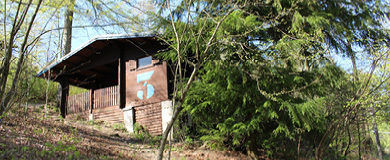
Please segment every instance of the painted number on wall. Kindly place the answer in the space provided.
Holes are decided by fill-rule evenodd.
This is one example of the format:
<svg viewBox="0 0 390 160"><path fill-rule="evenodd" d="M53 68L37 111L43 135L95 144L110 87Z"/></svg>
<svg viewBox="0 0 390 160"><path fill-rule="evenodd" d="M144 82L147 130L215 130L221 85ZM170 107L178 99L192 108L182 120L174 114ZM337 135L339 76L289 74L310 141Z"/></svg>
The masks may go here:
<svg viewBox="0 0 390 160"><path fill-rule="evenodd" d="M153 74L154 72L155 71L150 71L148 72L142 73L137 75L137 83L139 83L145 81L143 85L147 87L146 99L148 99L152 97L154 93L154 89L153 85L149 84L147 84L147 80L149 80ZM137 97L142 100L143 99L143 95L144 95L143 91L138 91L137 93Z"/></svg>

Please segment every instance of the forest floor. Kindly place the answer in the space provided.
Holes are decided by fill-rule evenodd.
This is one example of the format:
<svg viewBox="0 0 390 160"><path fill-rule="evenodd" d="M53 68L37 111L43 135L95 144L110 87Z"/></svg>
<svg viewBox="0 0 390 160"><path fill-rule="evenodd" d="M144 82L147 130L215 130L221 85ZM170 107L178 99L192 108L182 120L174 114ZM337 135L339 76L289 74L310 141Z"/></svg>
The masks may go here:
<svg viewBox="0 0 390 160"><path fill-rule="evenodd" d="M42 105L32 105L26 110L22 109L11 111L4 117L0 127L0 159L156 159L159 142L156 137L150 137L145 134L140 134L136 135L127 133L122 125L114 124L108 124L103 122L89 121L80 121L68 119L63 119L58 113L50 109L45 119L44 109ZM175 142L172 146L171 159L247 159L247 156L239 152L227 151L219 151L211 150L204 146L196 145L189 145L185 143ZM167 150L164 155L168 156Z"/></svg>

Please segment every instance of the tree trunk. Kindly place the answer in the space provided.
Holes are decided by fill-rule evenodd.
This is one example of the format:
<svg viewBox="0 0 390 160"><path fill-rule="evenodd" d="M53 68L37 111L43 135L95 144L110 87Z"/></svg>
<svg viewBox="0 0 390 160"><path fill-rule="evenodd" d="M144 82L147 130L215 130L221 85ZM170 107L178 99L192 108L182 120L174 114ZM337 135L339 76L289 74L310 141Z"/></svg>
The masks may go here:
<svg viewBox="0 0 390 160"><path fill-rule="evenodd" d="M361 160L361 139L360 126L359 119L360 119L358 115L357 120L357 125L358 139L358 156L359 158L357 159Z"/></svg>
<svg viewBox="0 0 390 160"><path fill-rule="evenodd" d="M33 15L28 25L28 27L22 44L20 48L22 48L21 49L17 66L14 77L13 78L13 82L9 92L7 93L6 98L5 96L3 100L3 96L5 91L5 86L9 72L10 60L12 56L12 51L13 41L14 37L19 29L22 22L18 23L18 25L14 24L14 26L11 35L10 42L8 46L6 58L3 70L1 82L0 81L1 86L0 97L2 100L2 106L0 110L0 115L3 115L7 109L9 103L13 98L16 92L15 91L17 87L19 80L19 76L21 71L23 67L25 57L27 48L26 48L28 37L35 19L40 7L42 0L39 0ZM24 21L24 19L32 2L32 0L30 0L28 6L24 11L19 21ZM9 60L6 59L9 58ZM16 24L16 19L15 22Z"/></svg>
<svg viewBox="0 0 390 160"><path fill-rule="evenodd" d="M186 87L183 91L181 97L177 103L177 105L174 111L172 118L169 122L164 132L163 133L160 145L160 147L157 160L162 160L163 156L164 149L168 135L175 121L179 115L182 110L182 103L184 102L186 94L188 91L195 77L198 72L199 68L200 65L196 65L187 83ZM175 97L174 98L175 100Z"/></svg>
<svg viewBox="0 0 390 160"><path fill-rule="evenodd" d="M44 117L47 118L47 109L49 93L48 95L49 91L50 83L50 73L51 73L49 69L48 73L47 84L46 88L45 101L45 107L44 105L45 112Z"/></svg>
<svg viewBox="0 0 390 160"><path fill-rule="evenodd" d="M344 151L343 155L346 157L349 152L350 145L352 140L351 137L350 130L349 129L349 125L347 125L346 128L347 128L348 138L348 142L347 146Z"/></svg>
<svg viewBox="0 0 390 160"><path fill-rule="evenodd" d="M176 109L174 111L172 118L169 122L164 132L163 133L162 138L160 143L160 147L158 157L157 159L160 160L162 160L163 156L164 149L169 132L170 132L173 125L175 121L180 113L182 109L182 104L183 103L179 102L178 101Z"/></svg>
<svg viewBox="0 0 390 160"><path fill-rule="evenodd" d="M73 14L75 0L72 0L70 5L68 3L65 15L64 26L63 41L65 42L63 47L63 51L61 55L61 57L67 54L71 51L72 34L72 30ZM59 107L61 111L62 116L65 117L65 113L63 113L63 108L61 108L63 104L62 104L64 101L65 100L61 97L65 95L61 94L64 92L62 90L64 89L62 85L59 85L57 89L57 97L58 103L57 107Z"/></svg>
<svg viewBox="0 0 390 160"><path fill-rule="evenodd" d="M71 51L71 47L72 31L73 14L74 4L75 0L72 0L70 5L67 5L67 9L65 14L65 18L64 27L65 28L64 32L64 36L63 38L65 42L64 47L64 51L62 56L67 54Z"/></svg>
<svg viewBox="0 0 390 160"><path fill-rule="evenodd" d="M18 22L18 18L21 6L21 3L19 3L14 20L12 29L10 35L10 39L9 37L8 45L5 44L7 44L7 42L3 42L5 43L3 44L7 46L4 57L0 71L1 69L0 86L0 101L1 99L0 115L4 115L3 114L6 109L5 107L6 107L3 102L3 96L6 88L7 78L8 80L9 69L11 61L12 55L12 46L14 45L14 41L15 37L18 32L20 28L20 26L16 25L21 21L23 21L25 16L22 15ZM22 13L26 13L28 12L24 12ZM3 25L6 26L6 24Z"/></svg>
<svg viewBox="0 0 390 160"><path fill-rule="evenodd" d="M371 112L371 115L373 119L373 128L376 140L376 144L379 158L379 160L383 160L382 147L381 149L380 139L379 135L376 121L375 117L375 113L374 108L370 108Z"/></svg>

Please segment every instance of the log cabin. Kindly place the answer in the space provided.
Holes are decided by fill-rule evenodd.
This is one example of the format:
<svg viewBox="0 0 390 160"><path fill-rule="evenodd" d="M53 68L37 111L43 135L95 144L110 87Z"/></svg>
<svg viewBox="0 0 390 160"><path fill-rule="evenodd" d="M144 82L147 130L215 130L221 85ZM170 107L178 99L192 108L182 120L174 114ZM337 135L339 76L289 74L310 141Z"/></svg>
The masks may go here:
<svg viewBox="0 0 390 160"><path fill-rule="evenodd" d="M156 39L155 35L147 33L143 34L111 35L99 36L95 37L38 72L36 76L59 82L61 89L61 96L59 104L61 115L65 118L77 115L88 119L99 120L115 123L124 123L128 132L134 132L134 123L137 123L147 130L151 135L161 135L167 123L171 119L172 113L172 102L169 98L171 86L169 82L170 76L168 69L167 62L155 58L156 53L168 47ZM87 89L89 91L78 95L69 96L69 85L73 85Z"/></svg>

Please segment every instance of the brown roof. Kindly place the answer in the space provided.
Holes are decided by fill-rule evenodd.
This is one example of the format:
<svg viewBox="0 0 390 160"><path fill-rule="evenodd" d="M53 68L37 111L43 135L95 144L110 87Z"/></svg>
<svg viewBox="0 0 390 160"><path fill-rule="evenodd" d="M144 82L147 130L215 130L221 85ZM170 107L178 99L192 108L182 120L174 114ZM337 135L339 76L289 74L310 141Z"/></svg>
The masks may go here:
<svg viewBox="0 0 390 160"><path fill-rule="evenodd" d="M98 54L109 54L109 52L102 53L101 51L109 47L116 46L120 46L126 44L133 45L136 43L141 43L149 41L155 41L155 35L151 34L130 34L125 35L112 35L98 36L93 38L76 49L67 54L58 60L52 63L37 73L37 77L47 78L50 70L50 79L54 81L59 81L59 77L65 75L69 77L69 84L79 86L85 88L94 88L91 84L113 74L117 75L118 69L118 61L102 62L97 65L89 65L92 63L98 63L93 60L96 56L102 56Z"/></svg>

